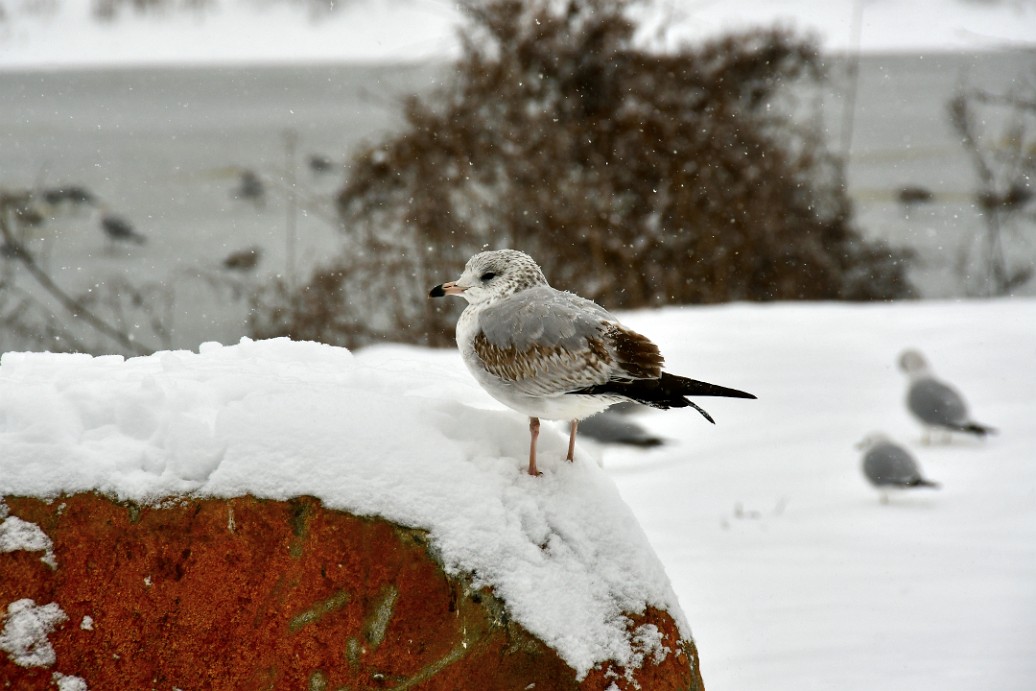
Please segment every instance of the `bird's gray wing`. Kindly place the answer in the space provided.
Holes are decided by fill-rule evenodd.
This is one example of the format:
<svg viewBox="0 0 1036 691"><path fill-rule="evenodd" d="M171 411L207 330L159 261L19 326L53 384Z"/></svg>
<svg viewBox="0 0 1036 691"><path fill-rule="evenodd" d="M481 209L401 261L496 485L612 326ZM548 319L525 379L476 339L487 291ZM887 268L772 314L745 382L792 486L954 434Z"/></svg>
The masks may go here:
<svg viewBox="0 0 1036 691"><path fill-rule="evenodd" d="M864 474L876 485L899 486L908 486L915 483L921 478L920 472L914 459L908 452L895 444L882 443L875 446L864 455Z"/></svg>
<svg viewBox="0 0 1036 691"><path fill-rule="evenodd" d="M917 417L927 424L942 426L955 426L967 422L967 410L965 402L958 392L949 386L933 378L923 378L916 381L910 386L908 394L908 407Z"/></svg>
<svg viewBox="0 0 1036 691"><path fill-rule="evenodd" d="M494 346L524 348L534 345L553 347L578 348L586 338L597 336L605 322L618 322L608 311L591 301L571 293L556 290L547 286L537 286L499 300L480 313L479 324L488 341Z"/></svg>
<svg viewBox="0 0 1036 691"><path fill-rule="evenodd" d="M617 379L650 378L659 376L662 360L657 347L645 338L621 326L609 312L592 301L545 286L529 289L500 300L479 313L479 330L474 339L473 348L487 371L529 395L554 395L582 389Z"/></svg>

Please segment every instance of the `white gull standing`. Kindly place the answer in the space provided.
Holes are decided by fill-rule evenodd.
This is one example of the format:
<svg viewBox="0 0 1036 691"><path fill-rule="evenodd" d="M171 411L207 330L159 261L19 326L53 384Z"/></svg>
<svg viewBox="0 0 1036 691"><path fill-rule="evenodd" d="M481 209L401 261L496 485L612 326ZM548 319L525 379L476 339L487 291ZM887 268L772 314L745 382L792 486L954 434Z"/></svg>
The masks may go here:
<svg viewBox="0 0 1036 691"><path fill-rule="evenodd" d="M537 263L526 253L508 249L478 253L468 261L460 278L432 288L430 296L460 295L469 303L457 322L456 338L464 363L482 387L497 400L529 417L531 438L528 473L537 476L536 445L541 418L571 421L567 460L573 461L577 422L622 401L633 401L657 408L693 407L712 423L711 416L685 396L719 396L755 399L753 394L662 372L663 359L657 346L647 338L621 325L616 317L592 301L550 287Z"/></svg>
<svg viewBox="0 0 1036 691"><path fill-rule="evenodd" d="M883 434L878 432L868 435L856 447L864 451L862 467L865 476L872 485L882 491L882 503L888 503L889 498L888 491L893 489L900 490L919 488L938 488L939 485L924 478L914 457L905 449Z"/></svg>
<svg viewBox="0 0 1036 691"><path fill-rule="evenodd" d="M955 431L974 434L980 437L995 432L994 428L973 421L969 416L967 406L963 398L955 388L935 378L926 360L919 351L910 349L903 352L899 359L900 369L909 377L909 383L906 402L909 410L925 428L925 441L929 436L929 430L939 428L949 432Z"/></svg>

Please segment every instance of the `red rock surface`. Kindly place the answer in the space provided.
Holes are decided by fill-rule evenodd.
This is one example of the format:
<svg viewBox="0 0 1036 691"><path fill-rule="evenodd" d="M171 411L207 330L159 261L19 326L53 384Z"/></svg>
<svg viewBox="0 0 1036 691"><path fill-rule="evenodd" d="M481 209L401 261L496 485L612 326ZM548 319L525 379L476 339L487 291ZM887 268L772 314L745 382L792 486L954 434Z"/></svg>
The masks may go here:
<svg viewBox="0 0 1036 691"><path fill-rule="evenodd" d="M57 656L52 668L19 667L0 651L0 687L24 691L54 689L53 673L82 677L92 691L121 690L399 689L503 691L616 688L655 691L702 690L694 643L680 640L672 617L656 609L632 618L634 627L645 622L657 625L670 652L659 664L649 658L640 669L595 669L581 682L555 652L508 618L505 606L486 590L473 590L463 578L448 577L430 555L423 532L326 509L315 499L301 498L287 502L263 501L248 497L225 500L189 500L158 508L121 504L90 493L52 501L6 497L11 515L38 525L52 540L57 569L43 563L40 552L0 552L0 618L14 601L29 597L40 605L56 602L69 617L48 636ZM93 620L90 628L80 626L86 616Z"/></svg>

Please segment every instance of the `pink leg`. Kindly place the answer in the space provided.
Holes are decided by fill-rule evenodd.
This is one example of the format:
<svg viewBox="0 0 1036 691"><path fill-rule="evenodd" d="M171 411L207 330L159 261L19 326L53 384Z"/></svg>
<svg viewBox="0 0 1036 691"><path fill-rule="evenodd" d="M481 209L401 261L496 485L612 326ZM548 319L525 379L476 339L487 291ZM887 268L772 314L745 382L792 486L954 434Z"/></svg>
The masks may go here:
<svg viewBox="0 0 1036 691"><path fill-rule="evenodd" d="M570 439L568 449L567 460L574 463L574 449L576 437L578 421L576 420L572 420L570 430Z"/></svg>
<svg viewBox="0 0 1036 691"><path fill-rule="evenodd" d="M536 450L537 442L540 426L540 420L536 417L530 417L530 425L529 425L531 437L530 451L528 473L533 476L539 475L536 463Z"/></svg>

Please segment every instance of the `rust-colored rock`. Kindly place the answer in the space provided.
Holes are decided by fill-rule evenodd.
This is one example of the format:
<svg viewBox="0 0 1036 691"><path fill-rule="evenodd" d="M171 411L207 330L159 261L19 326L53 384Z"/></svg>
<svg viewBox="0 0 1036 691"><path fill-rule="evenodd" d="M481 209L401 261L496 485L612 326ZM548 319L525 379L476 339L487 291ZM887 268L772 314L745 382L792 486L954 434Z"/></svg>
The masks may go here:
<svg viewBox="0 0 1036 691"><path fill-rule="evenodd" d="M655 691L700 690L702 686L694 644L682 641L669 614L652 609L632 621L657 625L670 652L661 662L648 658L638 670L596 668L581 682L555 652L508 618L505 606L486 590L475 590L462 578L447 576L429 552L423 532L327 509L311 498L276 503L250 498L191 500L160 508L121 504L94 494L81 494L49 502L28 498L4 498L11 515L38 525L52 541L56 569L46 563L39 551L0 552L0 619L11 603L28 597L40 605L56 602L69 618L48 636L57 660L50 667L21 667L0 651L0 689L55 689L55 673L82 678L93 691L116 689L293 689L392 689L505 691L616 688Z"/></svg>

